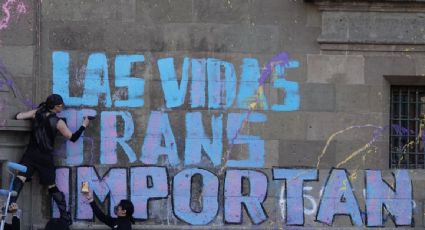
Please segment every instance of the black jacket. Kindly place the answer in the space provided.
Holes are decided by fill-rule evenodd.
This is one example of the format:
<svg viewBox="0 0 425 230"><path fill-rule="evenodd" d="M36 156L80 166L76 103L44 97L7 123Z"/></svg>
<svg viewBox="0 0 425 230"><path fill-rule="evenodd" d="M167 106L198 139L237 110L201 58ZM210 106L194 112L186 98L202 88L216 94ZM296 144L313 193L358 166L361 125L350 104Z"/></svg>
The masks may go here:
<svg viewBox="0 0 425 230"><path fill-rule="evenodd" d="M115 230L130 230L132 229L132 225L131 220L127 217L123 217L113 218L109 215L105 215L96 204L93 200L90 204L92 208L93 212L98 219L110 227Z"/></svg>
<svg viewBox="0 0 425 230"><path fill-rule="evenodd" d="M20 219L15 216L14 216L12 220L12 224L5 224L5 228L3 229L8 230L20 230Z"/></svg>

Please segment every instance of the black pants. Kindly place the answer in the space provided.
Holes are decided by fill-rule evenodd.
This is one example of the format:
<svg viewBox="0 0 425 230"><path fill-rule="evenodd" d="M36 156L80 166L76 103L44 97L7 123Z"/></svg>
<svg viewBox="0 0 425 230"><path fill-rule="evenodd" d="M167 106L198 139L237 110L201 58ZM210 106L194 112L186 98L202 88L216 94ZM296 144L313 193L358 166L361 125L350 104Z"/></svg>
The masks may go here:
<svg viewBox="0 0 425 230"><path fill-rule="evenodd" d="M30 155L32 153L25 153L21 161L20 160L20 164L24 165L27 167L27 171L24 173L21 172L17 175L22 176L27 178L27 180L31 180L31 178L35 172L38 172L40 180L40 184L45 185L51 185L55 184L56 177L56 173L55 168L53 163L53 159L52 155L50 160L50 156L44 157L44 156L40 159Z"/></svg>

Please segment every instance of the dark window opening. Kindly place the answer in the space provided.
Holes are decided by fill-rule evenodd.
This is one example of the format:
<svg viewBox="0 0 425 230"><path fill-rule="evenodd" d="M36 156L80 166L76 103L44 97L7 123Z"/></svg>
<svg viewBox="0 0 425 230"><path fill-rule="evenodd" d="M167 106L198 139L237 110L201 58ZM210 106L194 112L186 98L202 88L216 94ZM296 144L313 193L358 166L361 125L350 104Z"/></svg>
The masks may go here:
<svg viewBox="0 0 425 230"><path fill-rule="evenodd" d="M390 133L390 168L413 169L424 169L425 163L424 159L425 149L424 151L425 143L425 86L392 86L391 89Z"/></svg>

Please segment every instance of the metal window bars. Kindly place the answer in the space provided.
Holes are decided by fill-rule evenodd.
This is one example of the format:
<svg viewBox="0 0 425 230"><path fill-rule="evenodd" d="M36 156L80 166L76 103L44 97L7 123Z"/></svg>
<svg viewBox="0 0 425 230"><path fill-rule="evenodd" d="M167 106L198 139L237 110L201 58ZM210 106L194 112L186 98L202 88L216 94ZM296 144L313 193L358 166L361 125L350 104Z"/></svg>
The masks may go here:
<svg viewBox="0 0 425 230"><path fill-rule="evenodd" d="M391 93L390 118L390 168L413 169L424 169L425 167L425 116L425 87L417 86L391 86Z"/></svg>

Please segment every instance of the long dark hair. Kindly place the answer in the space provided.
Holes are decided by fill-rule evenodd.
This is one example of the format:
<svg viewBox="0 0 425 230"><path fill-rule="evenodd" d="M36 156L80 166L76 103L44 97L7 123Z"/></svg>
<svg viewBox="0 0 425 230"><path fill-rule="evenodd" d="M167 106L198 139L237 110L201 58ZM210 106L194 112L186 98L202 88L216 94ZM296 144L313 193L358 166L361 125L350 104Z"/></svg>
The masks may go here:
<svg viewBox="0 0 425 230"><path fill-rule="evenodd" d="M37 110L35 115L35 119L33 123L33 135L38 145L40 150L44 151L49 152L53 150L54 142L54 138L55 132L50 128L50 125L46 125L49 123L49 116L57 116L53 113L49 114L48 112L53 109L57 105L63 104L63 100L61 96L57 94L52 94L47 97L46 101L40 104Z"/></svg>
<svg viewBox="0 0 425 230"><path fill-rule="evenodd" d="M59 105L64 104L63 100L61 96L57 94L51 94L45 99L47 100L39 104L37 111L35 115L35 121L36 125L41 123L46 113L51 110L57 105Z"/></svg>
<svg viewBox="0 0 425 230"><path fill-rule="evenodd" d="M135 222L133 216L134 211L134 207L133 203L129 200L124 199L120 201L119 206L121 206L121 209L126 210L126 217L130 219L130 221L134 224Z"/></svg>

